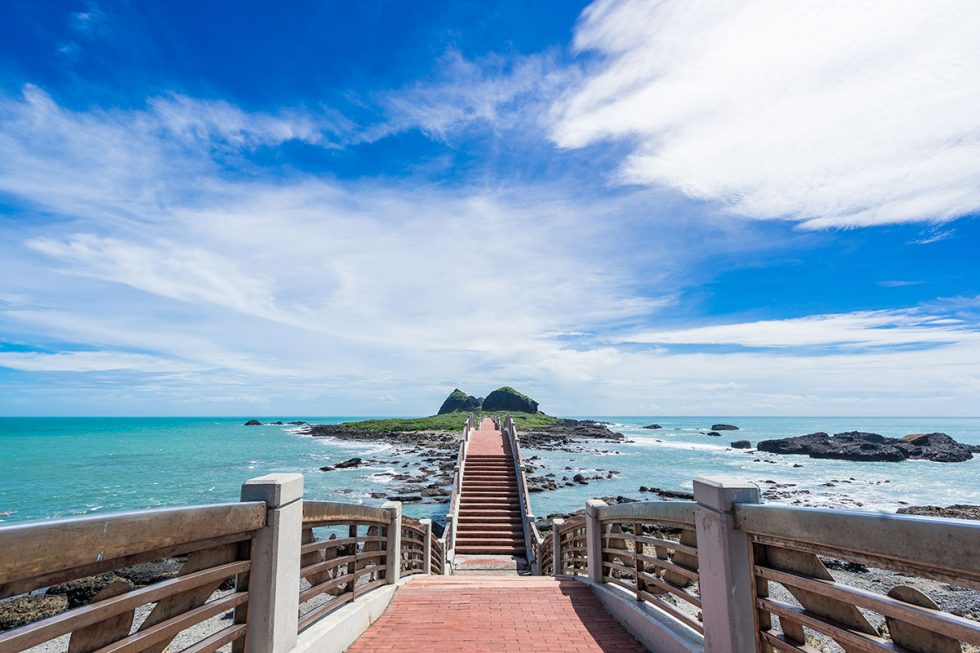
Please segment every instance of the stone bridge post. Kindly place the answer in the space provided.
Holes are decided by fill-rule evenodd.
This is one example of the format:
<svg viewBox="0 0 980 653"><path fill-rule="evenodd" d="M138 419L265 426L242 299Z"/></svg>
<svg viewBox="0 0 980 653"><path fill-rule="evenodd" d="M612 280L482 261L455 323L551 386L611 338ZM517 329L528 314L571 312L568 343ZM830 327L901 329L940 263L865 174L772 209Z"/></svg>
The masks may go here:
<svg viewBox="0 0 980 653"><path fill-rule="evenodd" d="M752 570L751 549L748 536L735 528L733 505L740 503L760 503L760 490L755 484L721 477L699 477L694 480L695 516L703 623L705 653L728 653L755 650L756 645L754 597L752 593Z"/></svg>
<svg viewBox="0 0 980 653"><path fill-rule="evenodd" d="M302 529L304 480L302 474L270 474L245 481L241 489L241 501L265 501L267 508L266 526L257 532L252 545L251 566L248 583L249 601L246 637L248 653L286 653L294 648L297 642L300 580L299 576Z"/></svg>

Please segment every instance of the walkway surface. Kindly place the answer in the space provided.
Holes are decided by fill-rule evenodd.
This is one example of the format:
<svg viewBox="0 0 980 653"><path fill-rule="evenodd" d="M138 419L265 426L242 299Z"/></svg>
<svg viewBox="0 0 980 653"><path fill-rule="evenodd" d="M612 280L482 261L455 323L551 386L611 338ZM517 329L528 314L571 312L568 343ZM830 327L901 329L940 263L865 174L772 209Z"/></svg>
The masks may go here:
<svg viewBox="0 0 980 653"><path fill-rule="evenodd" d="M468 556L506 556L510 566L517 570L517 565L512 559L526 556L525 544L513 454L506 440L490 419L483 419L479 429L471 432L463 471L455 548L460 566L466 566ZM481 563L467 566L488 567Z"/></svg>
<svg viewBox="0 0 980 653"><path fill-rule="evenodd" d="M524 652L551 653L584 653L593 652L640 653L646 650L614 621L586 584L574 580L523 576L451 576L447 577L417 577L397 591L386 612L348 649L348 653L393 652L479 653Z"/></svg>

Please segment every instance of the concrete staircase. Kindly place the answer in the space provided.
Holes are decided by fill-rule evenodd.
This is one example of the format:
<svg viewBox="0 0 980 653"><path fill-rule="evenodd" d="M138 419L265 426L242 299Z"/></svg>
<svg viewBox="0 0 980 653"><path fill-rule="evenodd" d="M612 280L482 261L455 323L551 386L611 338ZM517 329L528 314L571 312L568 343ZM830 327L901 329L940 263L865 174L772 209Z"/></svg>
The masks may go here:
<svg viewBox="0 0 980 653"><path fill-rule="evenodd" d="M525 555L524 537L513 458L509 453L499 454L485 454L469 453L466 458L460 497L459 519L457 526L456 553L467 555L509 555L521 557Z"/></svg>

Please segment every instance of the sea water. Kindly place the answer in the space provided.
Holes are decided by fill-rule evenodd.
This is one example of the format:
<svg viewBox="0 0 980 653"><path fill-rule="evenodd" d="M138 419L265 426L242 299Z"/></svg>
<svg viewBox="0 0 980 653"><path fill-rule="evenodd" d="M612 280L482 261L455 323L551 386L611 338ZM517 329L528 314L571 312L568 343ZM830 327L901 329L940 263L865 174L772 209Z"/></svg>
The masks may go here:
<svg viewBox="0 0 980 653"><path fill-rule="evenodd" d="M379 505L384 499L371 499L370 492L384 492L399 484L385 480L378 472L412 472L420 460L403 456L398 463L323 472L319 468L354 456L392 460L397 448L386 443L357 443L305 436L294 426L244 426L244 418L0 418L0 523L157 507L236 501L243 480L271 472L304 473L307 498ZM883 463L819 460L798 456L761 456L728 447L733 440L746 439L752 441L814 432L869 431L892 437L940 430L965 443L980 444L980 418L588 417L612 423L611 428L627 436L627 442L590 442L590 454L525 449L525 457L539 456L535 462L558 476L616 470L614 478L530 495L533 511L540 516L579 509L589 497L621 495L636 498L656 498L638 491L640 486L690 491L694 476L722 474L764 484L769 481L812 489L819 500L831 505L837 495L861 502L861 509L893 511L902 505L980 503L980 456L963 463L904 462ZM448 507L444 504L404 504L406 515L442 519ZM262 419L319 423L336 423L359 419L355 416L331 417L298 416ZM714 438L703 433L714 423L728 423L741 427ZM657 431L640 428L654 422L664 427Z"/></svg>

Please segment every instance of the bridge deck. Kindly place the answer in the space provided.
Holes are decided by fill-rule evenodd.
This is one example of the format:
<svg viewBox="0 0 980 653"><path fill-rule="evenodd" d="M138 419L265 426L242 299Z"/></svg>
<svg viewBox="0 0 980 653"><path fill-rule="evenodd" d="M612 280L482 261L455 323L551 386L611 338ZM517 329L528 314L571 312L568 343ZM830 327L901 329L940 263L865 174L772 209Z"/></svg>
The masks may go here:
<svg viewBox="0 0 980 653"><path fill-rule="evenodd" d="M579 653L594 652L639 653L646 650L615 622L587 586L575 580L520 576L451 576L447 577L418 577L397 591L385 614L356 641L347 653L437 651L441 653L497 653L502 652Z"/></svg>
<svg viewBox="0 0 980 653"><path fill-rule="evenodd" d="M514 465L514 455L506 438L490 419L484 419L479 428L470 434L462 479L455 549L457 569L509 568L518 569L525 554L525 544L518 490L518 480ZM502 560L489 560L485 556L501 556ZM480 555L480 560L467 558Z"/></svg>

